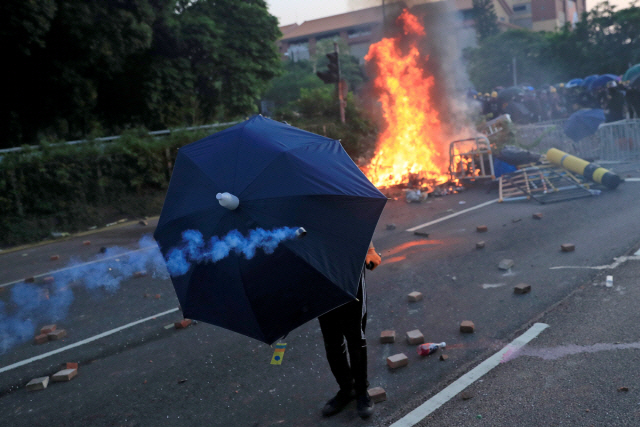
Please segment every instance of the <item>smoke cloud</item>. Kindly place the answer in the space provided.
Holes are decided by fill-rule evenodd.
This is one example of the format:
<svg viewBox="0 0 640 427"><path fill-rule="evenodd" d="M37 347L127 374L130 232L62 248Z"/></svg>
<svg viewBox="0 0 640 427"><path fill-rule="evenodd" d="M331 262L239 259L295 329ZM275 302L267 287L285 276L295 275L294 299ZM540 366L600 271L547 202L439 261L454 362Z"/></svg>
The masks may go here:
<svg viewBox="0 0 640 427"><path fill-rule="evenodd" d="M247 237L234 230L221 239L215 236L206 241L198 230L188 230L183 233L182 243L179 247L170 249L166 260L162 256L157 244L151 236L145 236L138 241L138 249L134 250L118 247L109 248L89 262L73 259L65 268L49 273L55 280L50 283L18 283L12 286L8 304L0 300L0 354L3 354L15 346L33 339L38 329L44 325L61 321L65 318L74 299L72 288L83 288L92 292L105 291L114 294L119 288L121 283L134 277L139 272L144 272L154 278L168 279L170 274L176 276L186 273L193 263L203 263L216 262L234 253L251 259L259 248L268 254L272 253L282 241L298 237L297 228L285 227L269 231L259 228L251 231Z"/></svg>

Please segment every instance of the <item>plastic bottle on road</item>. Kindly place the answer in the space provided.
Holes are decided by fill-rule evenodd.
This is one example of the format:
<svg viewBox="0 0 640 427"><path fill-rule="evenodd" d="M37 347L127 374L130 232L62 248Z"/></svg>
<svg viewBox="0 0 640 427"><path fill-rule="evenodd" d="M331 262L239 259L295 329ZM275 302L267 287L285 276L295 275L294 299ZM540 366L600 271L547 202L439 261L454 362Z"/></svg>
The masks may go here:
<svg viewBox="0 0 640 427"><path fill-rule="evenodd" d="M446 343L444 342L440 342L442 343L425 343L418 346L418 354L422 356L426 356L433 353L439 349L440 348L444 349L446 347Z"/></svg>

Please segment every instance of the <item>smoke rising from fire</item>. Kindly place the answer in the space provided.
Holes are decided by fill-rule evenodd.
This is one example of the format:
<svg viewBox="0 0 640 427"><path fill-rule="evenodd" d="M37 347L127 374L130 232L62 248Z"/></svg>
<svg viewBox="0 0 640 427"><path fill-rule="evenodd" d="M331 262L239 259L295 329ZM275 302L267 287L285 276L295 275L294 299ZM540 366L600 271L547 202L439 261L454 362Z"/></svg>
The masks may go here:
<svg viewBox="0 0 640 427"><path fill-rule="evenodd" d="M285 227L269 231L261 229L251 230L247 237L234 230L221 239L215 236L206 243L201 233L195 230L184 231L182 245L168 251L168 258L164 259L154 239L150 236L145 236L138 241L138 249L134 250L113 246L89 262L72 259L66 267L51 273L54 281L50 283L18 283L12 286L8 304L0 300L0 355L19 344L32 340L39 327L65 319L74 300L73 288L86 290L92 293L103 291L114 293L118 290L122 282L136 277L136 273L143 272L157 279L168 279L170 275L180 275L186 273L193 263L217 262L233 253L251 259L259 248L268 254L272 253L282 241L299 237L300 229Z"/></svg>

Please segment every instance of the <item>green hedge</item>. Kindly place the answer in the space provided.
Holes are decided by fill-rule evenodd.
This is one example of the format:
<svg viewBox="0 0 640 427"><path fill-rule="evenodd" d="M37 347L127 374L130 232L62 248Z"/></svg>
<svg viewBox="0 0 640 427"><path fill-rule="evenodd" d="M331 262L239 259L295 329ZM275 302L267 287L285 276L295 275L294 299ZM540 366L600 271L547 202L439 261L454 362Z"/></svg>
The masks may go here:
<svg viewBox="0 0 640 427"><path fill-rule="evenodd" d="M73 145L44 143L38 150L25 147L23 151L10 153L4 156L0 164L0 245L5 246L29 242L45 238L53 231L77 231L123 215L158 215L178 148L214 132L209 130L175 132L165 137L150 137L146 130L131 130L112 142L102 143L93 141Z"/></svg>

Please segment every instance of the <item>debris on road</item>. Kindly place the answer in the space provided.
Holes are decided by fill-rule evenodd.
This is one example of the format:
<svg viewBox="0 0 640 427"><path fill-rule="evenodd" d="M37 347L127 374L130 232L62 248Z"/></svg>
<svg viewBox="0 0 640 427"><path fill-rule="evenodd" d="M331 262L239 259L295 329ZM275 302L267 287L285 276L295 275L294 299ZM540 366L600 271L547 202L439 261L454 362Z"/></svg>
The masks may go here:
<svg viewBox="0 0 640 427"><path fill-rule="evenodd" d="M426 343L419 345L417 350L418 354L422 356L426 356L435 352L440 348L444 349L446 347L446 343L444 342L440 342L442 343Z"/></svg>
<svg viewBox="0 0 640 427"><path fill-rule="evenodd" d="M58 340L63 338L67 336L67 334L66 330L62 329L57 329L47 334L48 339L51 341Z"/></svg>
<svg viewBox="0 0 640 427"><path fill-rule="evenodd" d="M41 328L40 333L41 334L47 334L56 330L57 326L56 324L49 324L51 325L47 325Z"/></svg>
<svg viewBox="0 0 640 427"><path fill-rule="evenodd" d="M462 321L460 325L460 332L465 333L473 333L475 330L475 326L473 322L471 321Z"/></svg>
<svg viewBox="0 0 640 427"><path fill-rule="evenodd" d="M608 275L607 274L605 283L606 287L613 287L613 277L612 275Z"/></svg>
<svg viewBox="0 0 640 427"><path fill-rule="evenodd" d="M148 224L149 223L145 220L140 220L139 223L139 225L143 226L147 226Z"/></svg>
<svg viewBox="0 0 640 427"><path fill-rule="evenodd" d="M396 334L394 330L386 330L381 332L380 338L380 342L383 343L394 343L395 341Z"/></svg>
<svg viewBox="0 0 640 427"><path fill-rule="evenodd" d="M77 369L65 369L58 372L51 377L52 381L55 382L60 382L69 381L74 378L77 374Z"/></svg>
<svg viewBox="0 0 640 427"><path fill-rule="evenodd" d="M405 198L407 203L421 203L426 200L428 196L428 192L422 192L418 189L419 190L408 190L407 189Z"/></svg>
<svg viewBox="0 0 640 427"><path fill-rule="evenodd" d="M449 356L445 354L441 354L439 358L440 361L444 361L448 360Z"/></svg>
<svg viewBox="0 0 640 427"><path fill-rule="evenodd" d="M374 403L379 403L385 401L386 401L387 398L386 393L384 389L380 387L375 387L368 390L369 397L372 399Z"/></svg>
<svg viewBox="0 0 640 427"><path fill-rule="evenodd" d="M538 219L538 220L543 218L543 214L541 213L534 213L532 216L533 219Z"/></svg>
<svg viewBox="0 0 640 427"><path fill-rule="evenodd" d="M408 300L411 302L416 302L422 300L423 296L421 292L420 292L415 291L408 294Z"/></svg>
<svg viewBox="0 0 640 427"><path fill-rule="evenodd" d="M138 271L133 274L133 277L136 278L141 278L147 276L147 271L143 270L142 271Z"/></svg>
<svg viewBox="0 0 640 427"><path fill-rule="evenodd" d="M66 232L52 232L51 235L54 238L59 238L66 237L70 236L70 233Z"/></svg>
<svg viewBox="0 0 640 427"><path fill-rule="evenodd" d="M396 225L392 223L386 225L386 230L394 230L396 229Z"/></svg>
<svg viewBox="0 0 640 427"><path fill-rule="evenodd" d="M575 245L570 243L566 243L561 245L561 251L564 252L571 252L575 250Z"/></svg>
<svg viewBox="0 0 640 427"><path fill-rule="evenodd" d="M481 249L485 247L485 243L484 241L480 241L476 243L476 249Z"/></svg>
<svg viewBox="0 0 640 427"><path fill-rule="evenodd" d="M47 376L48 377L43 377L32 379L26 386L27 390L30 391L42 390L47 388L49 381L49 377Z"/></svg>
<svg viewBox="0 0 640 427"><path fill-rule="evenodd" d="M73 369L77 370L79 364L76 362L68 362L65 365L67 370L68 369Z"/></svg>
<svg viewBox="0 0 640 427"><path fill-rule="evenodd" d="M91 245L91 241L90 240L86 240L81 243L85 246Z"/></svg>
<svg viewBox="0 0 640 427"><path fill-rule="evenodd" d="M43 282L46 284L50 284L54 282L55 282L55 278L52 276L48 276L43 278Z"/></svg>
<svg viewBox="0 0 640 427"><path fill-rule="evenodd" d="M531 286L522 282L514 287L514 293L517 294L525 294L530 292L531 290Z"/></svg>
<svg viewBox="0 0 640 427"><path fill-rule="evenodd" d="M517 218L519 219L512 219L512 223L516 223L521 221L521 218Z"/></svg>
<svg viewBox="0 0 640 427"><path fill-rule="evenodd" d="M625 386L622 386L618 388L618 391L621 392L628 392L629 390L629 388Z"/></svg>
<svg viewBox="0 0 640 427"><path fill-rule="evenodd" d="M501 270L507 270L511 269L514 265L514 261L510 259L504 259L500 261L498 267Z"/></svg>
<svg viewBox="0 0 640 427"><path fill-rule="evenodd" d="M35 277L31 276L24 279L25 284L26 283L34 283L35 281Z"/></svg>
<svg viewBox="0 0 640 427"><path fill-rule="evenodd" d="M408 360L407 356L403 353L400 353L395 355L387 357L387 363L390 368L394 369L408 365Z"/></svg>
<svg viewBox="0 0 640 427"><path fill-rule="evenodd" d="M417 329L416 330L408 331L406 334L408 342L412 345L424 343L424 337L422 333Z"/></svg>
<svg viewBox="0 0 640 427"><path fill-rule="evenodd" d="M474 396L471 392L467 391L464 391L459 394L460 399L465 401L470 399L474 397Z"/></svg>
<svg viewBox="0 0 640 427"><path fill-rule="evenodd" d="M51 261L55 261L60 259L59 255L51 255L50 258Z"/></svg>
<svg viewBox="0 0 640 427"><path fill-rule="evenodd" d="M99 251L101 253L106 253L107 249L106 247L101 247Z"/></svg>
<svg viewBox="0 0 640 427"><path fill-rule="evenodd" d="M34 337L34 344L36 345L43 344L49 341L49 339L47 335L45 334L40 334Z"/></svg>
<svg viewBox="0 0 640 427"><path fill-rule="evenodd" d="M415 231L414 234L415 235L423 237L429 237L429 233L421 231Z"/></svg>
<svg viewBox="0 0 640 427"><path fill-rule="evenodd" d="M477 232L481 233L486 232L488 231L488 227L485 225L481 225L476 227Z"/></svg>
<svg viewBox="0 0 640 427"><path fill-rule="evenodd" d="M192 324L192 320L190 319L182 319L184 320L180 321L174 323L175 329L184 329L191 325Z"/></svg>

